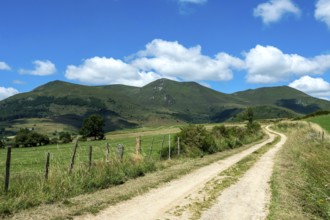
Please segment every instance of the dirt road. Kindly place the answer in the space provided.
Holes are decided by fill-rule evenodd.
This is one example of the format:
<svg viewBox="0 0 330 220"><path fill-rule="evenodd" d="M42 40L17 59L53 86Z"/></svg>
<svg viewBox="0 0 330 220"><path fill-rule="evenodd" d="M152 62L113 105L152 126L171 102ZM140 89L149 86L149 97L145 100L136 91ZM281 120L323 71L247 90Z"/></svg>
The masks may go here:
<svg viewBox="0 0 330 220"><path fill-rule="evenodd" d="M267 140L248 149L242 152L197 170L177 180L172 181L157 189L152 190L145 194L123 202L108 208L95 215L89 215L77 217L76 219L126 219L142 220L166 218L169 219L175 219L175 216L169 216L168 211L173 209L187 200L186 198L191 194L195 194L210 180L220 173L239 161L246 156L260 148L266 144L271 142L275 139L276 135L267 131L269 137ZM255 177L259 176L265 176L259 180L261 181L257 181L255 187L262 191L267 190L267 186L263 186L263 188L259 188L258 184L267 184L271 174L271 168L265 170L261 169ZM215 205L202 217L206 219L219 219L216 214L217 210ZM272 167L272 155L262 159L267 166ZM275 153L285 141L285 136L281 135L282 139L280 143L271 152ZM258 206L263 210L267 202L268 195L267 198L262 200ZM254 196L251 198L244 199L250 201L256 199L253 193L249 193L244 196ZM239 213L250 212L242 203L242 211ZM247 186L242 186L243 191ZM238 195L238 189L234 192ZM244 180L245 184L250 184L245 181ZM182 215L180 219L185 218ZM223 217L226 219L232 219L230 218ZM221 198L218 202L222 202ZM245 175L242 180L246 178Z"/></svg>
<svg viewBox="0 0 330 220"><path fill-rule="evenodd" d="M215 205L208 210L203 214L201 219L212 219L216 220L225 219L236 220L249 219L258 220L265 219L268 214L268 206L271 194L269 182L272 174L274 157L276 153L283 145L286 141L286 136L282 135L284 134L276 133L281 136L281 141L273 148L263 155L248 172L246 172L239 182L226 189L217 200Z"/></svg>

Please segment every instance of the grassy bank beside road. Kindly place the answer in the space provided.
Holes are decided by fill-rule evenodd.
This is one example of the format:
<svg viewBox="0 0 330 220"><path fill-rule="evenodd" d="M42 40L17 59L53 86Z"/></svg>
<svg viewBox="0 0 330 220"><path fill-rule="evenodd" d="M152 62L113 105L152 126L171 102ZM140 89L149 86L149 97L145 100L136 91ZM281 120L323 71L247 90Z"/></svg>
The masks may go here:
<svg viewBox="0 0 330 220"><path fill-rule="evenodd" d="M268 219L275 220L280 219L284 220L295 219L330 219L330 142L326 141L322 141L318 131L312 130L307 123L296 123L286 123L278 124L275 128L289 136L287 142L277 156L271 183L272 187L272 199L270 209L270 213Z"/></svg>

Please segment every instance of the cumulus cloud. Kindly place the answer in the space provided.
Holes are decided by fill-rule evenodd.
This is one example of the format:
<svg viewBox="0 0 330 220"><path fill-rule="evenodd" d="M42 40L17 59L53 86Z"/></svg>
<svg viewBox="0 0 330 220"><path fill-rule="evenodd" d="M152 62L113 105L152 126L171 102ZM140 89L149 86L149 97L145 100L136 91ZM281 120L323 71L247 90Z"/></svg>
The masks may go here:
<svg viewBox="0 0 330 220"><path fill-rule="evenodd" d="M254 16L257 17L261 17L262 20L264 24L269 24L271 23L280 21L283 17L283 16L288 14L292 14L296 16L299 16L301 12L299 8L290 0L270 0L270 1L260 4L254 10Z"/></svg>
<svg viewBox="0 0 330 220"><path fill-rule="evenodd" d="M288 79L293 76L300 76L310 74L321 74L330 68L330 55L322 55L311 58L306 58L302 56L295 54L285 54L279 49L275 47L271 46L264 46L258 45L247 53L245 53L245 67L247 71L247 81L251 83L273 83L282 81Z"/></svg>
<svg viewBox="0 0 330 220"><path fill-rule="evenodd" d="M299 79L296 80L289 84L290 87L297 89L306 93L312 96L325 99L329 99L330 97L330 83L321 78L313 78L309 76L304 76Z"/></svg>
<svg viewBox="0 0 330 220"><path fill-rule="evenodd" d="M10 87L9 88L1 87L0 88L0 101L14 95L19 93L18 90L15 89Z"/></svg>
<svg viewBox="0 0 330 220"><path fill-rule="evenodd" d="M156 39L146 45L145 50L140 51L132 56L127 62L113 58L97 57L87 59L79 66L71 65L67 67L65 77L71 80L77 80L84 83L95 84L122 84L138 86L142 86L150 82L160 78L164 78L199 81L210 80L217 81L230 80L233 76L233 69L240 69L244 67L244 62L238 58L233 57L225 53L219 53L213 58L203 55L199 46L187 48L177 42L173 42Z"/></svg>
<svg viewBox="0 0 330 220"><path fill-rule="evenodd" d="M179 3L185 3L200 4L204 4L209 0L179 0Z"/></svg>
<svg viewBox="0 0 330 220"><path fill-rule="evenodd" d="M162 76L177 77L184 80L192 80L196 81L207 80L220 81L232 79L233 76L232 69L240 69L244 67L244 62L238 58L233 57L225 53L219 53L213 58L203 55L201 51L201 46L197 46L189 48L183 46L177 42L171 42L157 39L150 42L152 43L147 44L146 49L137 53L137 57L132 61L132 65L144 71L153 71Z"/></svg>
<svg viewBox="0 0 330 220"><path fill-rule="evenodd" d="M32 63L35 65L35 68L32 70L21 69L20 68L19 73L24 74L34 75L41 76L51 75L55 73L56 71L55 63L54 65L51 61L47 60L41 61L43 60L36 60Z"/></svg>
<svg viewBox="0 0 330 220"><path fill-rule="evenodd" d="M330 28L330 0L318 0L317 4L316 2L315 18L320 21L326 23L329 28Z"/></svg>
<svg viewBox="0 0 330 220"><path fill-rule="evenodd" d="M286 54L276 47L258 45L249 51L244 53L242 58L235 57L223 52L218 53L212 57L203 54L201 46L186 47L175 41L168 41L156 39L146 45L144 50L139 51L128 58L124 61L119 59L103 57L95 57L86 59L79 65L71 65L67 66L65 75L67 79L79 81L88 84L122 84L136 86L143 86L157 79L163 78L167 78L180 81L196 81L202 83L206 81L211 81L215 82L232 80L234 71L246 70L246 81L249 83L275 83L288 80L294 77L299 77L314 74L322 74L330 69L330 55L321 55L310 58L307 58L297 54Z"/></svg>
<svg viewBox="0 0 330 220"><path fill-rule="evenodd" d="M0 61L0 70L11 70L11 67L7 64L4 62Z"/></svg>
<svg viewBox="0 0 330 220"><path fill-rule="evenodd" d="M113 58L99 57L94 57L86 60L80 66L68 65L65 76L71 80L77 80L84 83L97 84L122 84L136 86L141 86L146 84L159 78L155 73L149 72L144 72L140 71L136 68L122 61Z"/></svg>

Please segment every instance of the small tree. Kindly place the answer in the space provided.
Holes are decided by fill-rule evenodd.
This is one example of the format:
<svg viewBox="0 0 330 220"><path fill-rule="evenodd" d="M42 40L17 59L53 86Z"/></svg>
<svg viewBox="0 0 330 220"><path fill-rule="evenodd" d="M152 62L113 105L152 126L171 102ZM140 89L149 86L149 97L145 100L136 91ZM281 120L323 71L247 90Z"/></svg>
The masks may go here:
<svg viewBox="0 0 330 220"><path fill-rule="evenodd" d="M245 115L245 117L248 121L247 126L246 124L248 132L256 132L261 130L261 128L260 124L254 121L254 113L252 108L250 107L249 106L246 110Z"/></svg>
<svg viewBox="0 0 330 220"><path fill-rule="evenodd" d="M103 139L104 137L104 132L103 128L105 124L103 117L99 115L94 114L85 119L84 120L82 128L80 130L80 134L84 136L85 137L94 137L95 141L97 139Z"/></svg>
<svg viewBox="0 0 330 220"><path fill-rule="evenodd" d="M250 107L249 106L246 110L246 116L245 114L246 118L247 119L249 124L252 124L254 119L254 113L252 108Z"/></svg>
<svg viewBox="0 0 330 220"><path fill-rule="evenodd" d="M20 130L16 135L15 140L15 144L17 147L24 146L22 147L27 147L29 146L28 141L29 137L29 133L30 133L28 129L20 129Z"/></svg>
<svg viewBox="0 0 330 220"><path fill-rule="evenodd" d="M69 132L60 132L59 135L59 140L63 143L68 143L72 142L72 138Z"/></svg>

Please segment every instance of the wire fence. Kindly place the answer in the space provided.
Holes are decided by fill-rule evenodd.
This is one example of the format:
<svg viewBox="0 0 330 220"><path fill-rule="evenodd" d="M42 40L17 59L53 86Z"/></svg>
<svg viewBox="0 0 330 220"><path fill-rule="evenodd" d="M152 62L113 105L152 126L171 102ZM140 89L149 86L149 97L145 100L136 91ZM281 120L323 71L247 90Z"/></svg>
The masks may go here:
<svg viewBox="0 0 330 220"><path fill-rule="evenodd" d="M5 191L8 190L8 186L6 186L6 182L10 180L14 180L23 176L29 177L34 176L39 176L44 175L47 179L48 173L55 169L64 172L70 171L71 163L73 168L87 165L91 166L94 162L108 162L123 159L129 159L134 158L138 155L149 160L158 160L162 159L162 151L167 151L163 149L169 149L169 156L171 151L171 147L178 146L173 134L168 134L166 135L159 135L113 140L108 140L89 142L79 142L76 149L76 153L73 159L74 144L59 144L50 146L27 148L10 148L10 161L8 165L8 149L0 149L0 170L6 175L0 176L0 185L5 184ZM48 152L50 154L48 164L46 170L47 156ZM120 148L122 148L123 154L121 159L119 154ZM74 160L74 165L72 164L72 160Z"/></svg>

